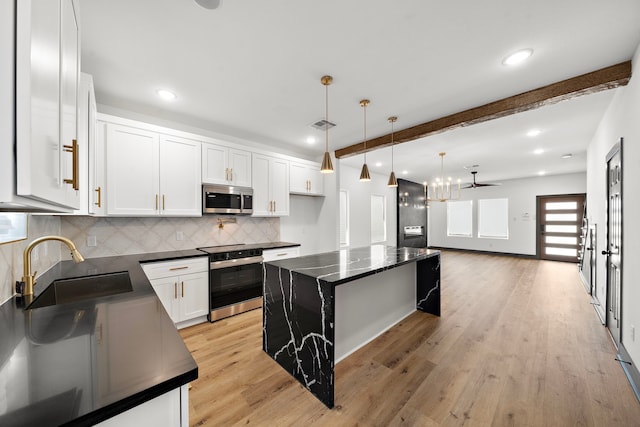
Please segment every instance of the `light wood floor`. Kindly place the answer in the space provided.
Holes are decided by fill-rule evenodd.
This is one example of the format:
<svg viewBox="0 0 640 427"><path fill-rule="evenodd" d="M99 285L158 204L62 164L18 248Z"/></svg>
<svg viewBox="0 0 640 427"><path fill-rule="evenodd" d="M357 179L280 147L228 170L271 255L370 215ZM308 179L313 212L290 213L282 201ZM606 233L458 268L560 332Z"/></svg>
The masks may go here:
<svg viewBox="0 0 640 427"><path fill-rule="evenodd" d="M192 426L262 425L267 426L384 426L388 425L447 426L640 426L640 405L615 358L614 346L594 311L578 277L576 266L571 264L446 251L443 255L442 318L416 312L389 331L336 366L336 407L330 411L261 351L261 310L256 310L211 324L202 324L180 331L199 366L199 378L193 382L190 397L190 420Z"/></svg>

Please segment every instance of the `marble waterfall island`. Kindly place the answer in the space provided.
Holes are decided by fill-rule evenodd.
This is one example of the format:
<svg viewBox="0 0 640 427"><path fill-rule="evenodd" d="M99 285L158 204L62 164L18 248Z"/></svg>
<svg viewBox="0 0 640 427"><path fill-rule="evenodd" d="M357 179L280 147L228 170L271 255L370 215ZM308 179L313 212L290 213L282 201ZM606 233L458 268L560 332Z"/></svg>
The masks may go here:
<svg viewBox="0 0 640 427"><path fill-rule="evenodd" d="M388 247L382 244L264 263L263 350L329 408L334 406L334 370L335 364L377 337L417 309L440 316L440 252L423 248Z"/></svg>

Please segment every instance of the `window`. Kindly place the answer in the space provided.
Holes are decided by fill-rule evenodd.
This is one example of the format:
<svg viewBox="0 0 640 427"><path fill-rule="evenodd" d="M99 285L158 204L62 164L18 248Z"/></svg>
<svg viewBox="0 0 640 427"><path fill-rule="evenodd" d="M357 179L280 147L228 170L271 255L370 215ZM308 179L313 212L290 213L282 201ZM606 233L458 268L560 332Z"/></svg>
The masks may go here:
<svg viewBox="0 0 640 427"><path fill-rule="evenodd" d="M508 230L509 225L508 216L508 199L484 199L478 200L478 238L509 239Z"/></svg>
<svg viewBox="0 0 640 427"><path fill-rule="evenodd" d="M377 195L371 195L371 243L382 243L386 242L386 215L385 209L386 205L385 200L385 196Z"/></svg>
<svg viewBox="0 0 640 427"><path fill-rule="evenodd" d="M466 201L447 201L447 236L472 237L472 215L473 201L470 200Z"/></svg>
<svg viewBox="0 0 640 427"><path fill-rule="evenodd" d="M340 190L339 195L339 238L340 246L349 246L349 195L347 190Z"/></svg>

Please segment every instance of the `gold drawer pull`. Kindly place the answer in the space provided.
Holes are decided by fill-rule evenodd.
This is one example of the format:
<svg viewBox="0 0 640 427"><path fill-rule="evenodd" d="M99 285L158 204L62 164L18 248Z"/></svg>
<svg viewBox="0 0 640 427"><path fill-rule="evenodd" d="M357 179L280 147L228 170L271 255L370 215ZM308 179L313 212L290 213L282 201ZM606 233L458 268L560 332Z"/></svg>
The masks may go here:
<svg viewBox="0 0 640 427"><path fill-rule="evenodd" d="M79 190L79 182L78 175L79 163L78 148L77 139L72 139L72 145L63 145L64 151L72 154L72 179L63 179L64 183L72 185L73 190Z"/></svg>
<svg viewBox="0 0 640 427"><path fill-rule="evenodd" d="M187 269L190 267L188 266L183 266L179 267L174 267L168 269L171 271Z"/></svg>
<svg viewBox="0 0 640 427"><path fill-rule="evenodd" d="M101 187L99 187L95 190L97 193L97 202L95 203L94 204L98 206L100 209L101 205Z"/></svg>

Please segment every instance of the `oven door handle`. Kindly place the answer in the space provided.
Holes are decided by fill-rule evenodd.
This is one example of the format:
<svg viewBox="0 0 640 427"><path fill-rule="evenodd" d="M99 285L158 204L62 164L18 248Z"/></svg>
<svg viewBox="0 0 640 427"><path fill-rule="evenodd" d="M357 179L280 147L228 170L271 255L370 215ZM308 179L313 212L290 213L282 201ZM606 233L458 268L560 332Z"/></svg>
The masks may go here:
<svg viewBox="0 0 640 427"><path fill-rule="evenodd" d="M215 261L210 263L210 270L214 270L221 269L238 266L243 266L245 265L263 263L263 256L255 256L253 257L249 257L230 260L219 261Z"/></svg>

